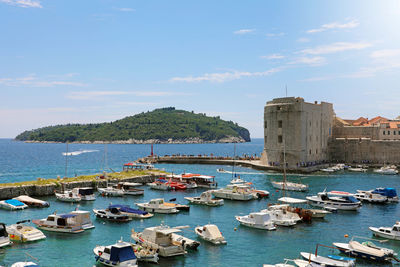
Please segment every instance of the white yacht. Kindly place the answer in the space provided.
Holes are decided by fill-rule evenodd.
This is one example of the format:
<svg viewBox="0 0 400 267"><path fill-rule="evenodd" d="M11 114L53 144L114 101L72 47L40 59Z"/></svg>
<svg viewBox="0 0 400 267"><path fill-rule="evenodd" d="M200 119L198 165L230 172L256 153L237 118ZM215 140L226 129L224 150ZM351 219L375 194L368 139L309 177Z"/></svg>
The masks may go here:
<svg viewBox="0 0 400 267"><path fill-rule="evenodd" d="M351 172L366 172L369 170L361 167L349 167L347 170Z"/></svg>
<svg viewBox="0 0 400 267"><path fill-rule="evenodd" d="M90 218L90 213L89 211L79 210L74 210L76 211L71 211L70 214L75 215L75 221L79 224L80 224L83 229L86 230L95 228Z"/></svg>
<svg viewBox="0 0 400 267"><path fill-rule="evenodd" d="M287 208L290 206L287 204L281 204L279 205L272 205L268 207L268 209L261 210L262 213L266 213L270 216L273 223L280 226L292 226L296 224L301 220L300 216L296 213L287 211Z"/></svg>
<svg viewBox="0 0 400 267"><path fill-rule="evenodd" d="M111 187L107 187L105 188L98 188L98 190L101 194L103 196L110 196L119 197L124 196L124 192L123 190Z"/></svg>
<svg viewBox="0 0 400 267"><path fill-rule="evenodd" d="M240 176L236 177L238 178L233 178L230 182L230 184L234 185L238 185L247 183L248 182L240 178Z"/></svg>
<svg viewBox="0 0 400 267"><path fill-rule="evenodd" d="M308 185L300 183L287 182L283 181L279 182L280 181L271 181L273 187L281 190L296 191L300 191L300 192L309 190L308 189Z"/></svg>
<svg viewBox="0 0 400 267"><path fill-rule="evenodd" d="M380 228L374 227L369 227L369 228L373 233L373 235L389 239L398 240L400 240L400 222L396 222L392 227L378 227Z"/></svg>
<svg viewBox="0 0 400 267"><path fill-rule="evenodd" d="M147 203L136 203L136 204L141 210L154 213L162 213L167 214L178 213L179 211L176 207L168 205L167 206L164 202L164 199L160 198L158 199L153 199L151 200Z"/></svg>
<svg viewBox="0 0 400 267"><path fill-rule="evenodd" d="M95 255L96 262L106 266L130 267L137 267L137 258L130 243L120 240L115 244L107 246L97 246L92 250Z"/></svg>
<svg viewBox="0 0 400 267"><path fill-rule="evenodd" d="M224 188L216 190L213 190L212 193L215 197L220 198L234 200L246 201L250 200L255 199L255 195L254 194L247 185L238 184L238 185L233 184L229 184Z"/></svg>
<svg viewBox="0 0 400 267"><path fill-rule="evenodd" d="M56 198L61 201L68 202L79 202L83 199L76 193L71 192L73 191L67 191L63 193L55 193Z"/></svg>
<svg viewBox="0 0 400 267"><path fill-rule="evenodd" d="M217 226L213 224L206 224L208 225L201 226L197 226L195 229L195 233L202 239L212 243L216 245L227 244L227 243L225 239Z"/></svg>
<svg viewBox="0 0 400 267"><path fill-rule="evenodd" d="M19 210L26 209L28 206L20 201L19 201L15 199L10 199L6 200L0 201L0 207L4 209L13 210Z"/></svg>
<svg viewBox="0 0 400 267"><path fill-rule="evenodd" d="M39 229L48 231L68 233L80 233L84 231L83 227L82 227L81 223L77 222L75 218L79 215L68 213L70 214L53 214L49 215L46 219L35 220L31 220Z"/></svg>
<svg viewBox="0 0 400 267"><path fill-rule="evenodd" d="M220 206L224 204L224 200L222 199L213 199L212 196L212 191L211 190L201 193L200 197L186 197L184 198L190 202L190 204L195 204L211 206Z"/></svg>
<svg viewBox="0 0 400 267"><path fill-rule="evenodd" d="M13 242L11 242L8 234L6 229L6 225L4 223L0 223L0 248L3 247L10 245Z"/></svg>
<svg viewBox="0 0 400 267"><path fill-rule="evenodd" d="M80 200L87 201L94 201L96 198L94 194L94 189L90 187L87 187L83 188L76 188L72 189L72 193L75 195L77 195L82 199Z"/></svg>
<svg viewBox="0 0 400 267"><path fill-rule="evenodd" d="M240 224L250 227L255 228L266 230L275 230L276 228L273 221L268 213L260 212L256 212L252 213L248 214L250 215L242 216L235 216L236 220L240 222Z"/></svg>
<svg viewBox="0 0 400 267"><path fill-rule="evenodd" d="M357 190L357 192L358 193L354 194L354 197L361 201L364 201L372 203L384 203L388 201L388 198L385 196L378 194L373 193L369 191Z"/></svg>
<svg viewBox="0 0 400 267"><path fill-rule="evenodd" d="M309 201L311 205L324 208L328 208L328 209L332 208L340 210L358 210L361 206L361 202L355 198L352 194L348 194L328 193L324 190L323 192L319 192L316 196L309 196L305 198Z"/></svg>
<svg viewBox="0 0 400 267"><path fill-rule="evenodd" d="M395 166L384 166L379 169L375 169L374 172L375 173L389 175L394 175L398 174L398 171Z"/></svg>
<svg viewBox="0 0 400 267"><path fill-rule="evenodd" d="M47 237L41 231L31 226L29 226L22 223L27 222L30 220L25 220L27 221L21 221L11 225L6 226L6 228L10 238L10 240L14 241L23 242L30 242L44 239Z"/></svg>
<svg viewBox="0 0 400 267"><path fill-rule="evenodd" d="M142 219L150 218L153 217L153 214L148 212L136 209L131 208L127 205L122 205L117 204L113 205L109 205L108 210L110 210L113 208L114 208L118 209L121 214L124 215L125 215L131 218Z"/></svg>
<svg viewBox="0 0 400 267"><path fill-rule="evenodd" d="M166 257L177 256L186 254L184 246L175 244L173 240L171 234L181 232L181 230L176 228L171 228L164 225L159 226L144 228L143 232L136 232L132 229L131 237L138 243L145 247L153 249L158 251L159 256Z"/></svg>

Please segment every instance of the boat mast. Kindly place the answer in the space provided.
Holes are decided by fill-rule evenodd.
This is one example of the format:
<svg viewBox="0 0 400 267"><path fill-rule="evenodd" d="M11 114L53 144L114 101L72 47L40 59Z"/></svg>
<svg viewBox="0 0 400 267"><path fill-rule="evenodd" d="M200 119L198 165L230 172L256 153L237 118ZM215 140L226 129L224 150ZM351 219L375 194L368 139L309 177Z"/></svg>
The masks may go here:
<svg viewBox="0 0 400 267"><path fill-rule="evenodd" d="M236 143L234 143L234 152L233 161L232 176L232 180L234 177L234 175L237 176L233 173L236 173L234 171L235 165L236 151Z"/></svg>
<svg viewBox="0 0 400 267"><path fill-rule="evenodd" d="M66 143L66 147L65 162L65 177L64 175L65 179L67 176L67 172L68 166L67 168L68 164L68 140Z"/></svg>

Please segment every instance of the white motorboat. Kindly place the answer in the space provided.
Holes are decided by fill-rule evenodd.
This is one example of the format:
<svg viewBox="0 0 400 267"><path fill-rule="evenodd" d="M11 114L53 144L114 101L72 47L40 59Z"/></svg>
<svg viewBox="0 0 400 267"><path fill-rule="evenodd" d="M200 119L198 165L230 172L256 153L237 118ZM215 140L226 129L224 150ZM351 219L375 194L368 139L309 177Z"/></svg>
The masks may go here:
<svg viewBox="0 0 400 267"><path fill-rule="evenodd" d="M358 167L349 167L347 170L351 172L366 172L369 170L364 168Z"/></svg>
<svg viewBox="0 0 400 267"><path fill-rule="evenodd" d="M355 266L355 262L354 260L350 261L343 261L331 259L330 258L317 255L310 253L305 252L301 252L300 255L306 260L319 264L319 266L341 267L350 267Z"/></svg>
<svg viewBox="0 0 400 267"><path fill-rule="evenodd" d="M124 196L124 192L123 190L111 187L107 187L105 188L98 188L98 190L101 194L103 196L108 196L119 197Z"/></svg>
<svg viewBox="0 0 400 267"><path fill-rule="evenodd" d="M195 229L195 233L202 239L212 243L216 245L227 244L226 240L225 239L222 235L219 229L216 225L212 224L206 224L208 225L201 226L197 226Z"/></svg>
<svg viewBox="0 0 400 267"><path fill-rule="evenodd" d="M385 196L378 194L373 193L369 191L356 190L358 191L356 192L358 193L354 194L354 197L361 201L364 201L372 203L384 203L388 201L388 198Z"/></svg>
<svg viewBox="0 0 400 267"><path fill-rule="evenodd" d="M172 238L172 234L175 233L181 232L181 230L176 228L171 228L164 225L146 228L141 232L136 232L132 229L131 237L138 243L145 247L158 251L159 256L166 257L177 256L186 254L184 246L174 243Z"/></svg>
<svg viewBox="0 0 400 267"><path fill-rule="evenodd" d="M71 191L66 191L68 192L60 193L55 193L55 195L57 199L58 200L66 202L80 202L82 200L80 196L78 194L74 193Z"/></svg>
<svg viewBox="0 0 400 267"><path fill-rule="evenodd" d="M172 190L172 188L170 184L167 180L163 179L157 179L157 180L151 183L147 183L148 186L152 189L158 190L162 190L166 191L168 190Z"/></svg>
<svg viewBox="0 0 400 267"><path fill-rule="evenodd" d="M67 214L53 214L49 215L46 219L35 220L31 220L39 229L48 231L68 233L82 233L84 230L81 224L76 221L76 217L79 215L69 213Z"/></svg>
<svg viewBox="0 0 400 267"><path fill-rule="evenodd" d="M310 196L306 197L310 204L314 206L325 208L332 208L340 210L358 210L361 206L361 202L355 198L352 194L344 194L337 192L333 191L328 194L325 190L323 192L319 192L316 196Z"/></svg>
<svg viewBox="0 0 400 267"><path fill-rule="evenodd" d="M220 168L219 169L218 167L217 172L222 173L229 173L231 172L224 170L226 169Z"/></svg>
<svg viewBox="0 0 400 267"><path fill-rule="evenodd" d="M122 213L119 209L115 208L110 208L108 209L93 209L93 211L98 218L105 219L110 221L121 222L127 222L133 219L127 215Z"/></svg>
<svg viewBox="0 0 400 267"><path fill-rule="evenodd" d="M369 191L374 194L379 194L383 196L387 197L389 203L390 202L399 202L399 198L397 194L396 189L392 188L384 188L380 187Z"/></svg>
<svg viewBox="0 0 400 267"><path fill-rule="evenodd" d="M255 199L256 197L247 185L237 184L230 184L225 187L225 188L214 190L213 189L212 193L215 197L220 198L232 200L248 201L249 200Z"/></svg>
<svg viewBox="0 0 400 267"><path fill-rule="evenodd" d="M139 244L131 244L138 261L154 263L158 263L159 257L158 258L158 253L154 250L150 248L145 247Z"/></svg>
<svg viewBox="0 0 400 267"><path fill-rule="evenodd" d="M240 222L242 225L254 228L266 230L276 230L276 228L273 221L268 213L260 212L255 212L253 213L248 214L250 215L242 216L235 216L236 220Z"/></svg>
<svg viewBox="0 0 400 267"><path fill-rule="evenodd" d="M6 229L6 225L4 223L0 223L0 248L3 247L7 246L11 244L13 243L11 242L8 234Z"/></svg>
<svg viewBox="0 0 400 267"><path fill-rule="evenodd" d="M396 166L384 166L379 169L375 169L374 172L375 173L389 175L394 175L398 174L398 170L394 167Z"/></svg>
<svg viewBox="0 0 400 267"><path fill-rule="evenodd" d="M261 210L262 213L266 213L269 214L273 223L280 226L292 226L296 224L301 220L300 216L296 213L287 211L287 208L290 206L287 204L281 204L279 205L272 205L268 207L268 209Z"/></svg>
<svg viewBox="0 0 400 267"><path fill-rule="evenodd" d="M273 187L281 190L296 191L307 191L308 189L308 185L300 183L287 182L283 181L282 182L276 181L271 181Z"/></svg>
<svg viewBox="0 0 400 267"><path fill-rule="evenodd" d="M90 187L85 187L83 188L76 188L72 189L72 191L73 195L77 195L78 196L84 201L94 201L96 198L94 193L94 189Z"/></svg>
<svg viewBox="0 0 400 267"><path fill-rule="evenodd" d="M49 202L38 199L33 198L26 195L23 195L13 198L31 207L40 207L40 208L44 207L48 207L50 206Z"/></svg>
<svg viewBox="0 0 400 267"><path fill-rule="evenodd" d="M320 171L329 173L333 173L337 171L337 170L334 169L330 167L326 168L320 169Z"/></svg>
<svg viewBox="0 0 400 267"><path fill-rule="evenodd" d="M327 214L331 214L331 212L326 210L319 209L301 208L302 209L311 213L311 217L314 218L324 218ZM288 197L281 197L283 198L279 198L278 201L287 204L307 204L307 200Z"/></svg>
<svg viewBox="0 0 400 267"><path fill-rule="evenodd" d="M106 266L132 267L137 267L137 258L130 243L119 240L117 243L109 246L97 246L92 250L95 255L96 262Z"/></svg>
<svg viewBox="0 0 400 267"><path fill-rule="evenodd" d="M31 242L41 240L46 238L46 236L39 230L31 226L29 226L22 223L26 222L29 222L29 220L24 220L26 221L21 221L11 225L7 226L6 227L10 240L14 241L23 242Z"/></svg>
<svg viewBox="0 0 400 267"><path fill-rule="evenodd" d="M199 245L200 245L200 242L193 240L176 233L172 233L171 236L174 243L182 246L186 249L189 249L196 250Z"/></svg>
<svg viewBox="0 0 400 267"><path fill-rule="evenodd" d="M75 222L76 222L81 225L81 227L85 230L87 230L95 228L90 218L90 213L89 211L79 210L76 209L75 211L71 211L70 214L75 215L75 219L74 217Z"/></svg>
<svg viewBox="0 0 400 267"><path fill-rule="evenodd" d="M6 200L0 201L0 207L4 209L13 210L19 210L26 209L28 206L20 201L19 201L15 199L10 199Z"/></svg>
<svg viewBox="0 0 400 267"><path fill-rule="evenodd" d="M230 182L230 184L234 185L238 185L247 183L248 182L240 178L240 176L236 177L238 178L233 178Z"/></svg>
<svg viewBox="0 0 400 267"><path fill-rule="evenodd" d="M211 190L201 193L200 197L186 197L184 198L190 202L190 204L195 204L211 206L220 206L224 204L224 200L222 199L213 199L212 196L212 191Z"/></svg>
<svg viewBox="0 0 400 267"><path fill-rule="evenodd" d="M138 183L120 182L115 187L115 188L123 190L124 194L127 195L143 195L144 193L144 191L145 190L136 188L137 186L142 185Z"/></svg>
<svg viewBox="0 0 400 267"><path fill-rule="evenodd" d="M29 262L25 261L26 262L17 262L11 265L11 267L39 267L39 265L33 262Z"/></svg>
<svg viewBox="0 0 400 267"><path fill-rule="evenodd" d="M136 204L141 210L150 212L155 213L160 213L169 214L178 213L179 211L176 207L168 205L167 206L164 202L164 199L160 198L158 199L153 199L151 200L147 203L136 203Z"/></svg>
<svg viewBox="0 0 400 267"><path fill-rule="evenodd" d="M396 222L392 227L378 227L380 228L374 227L369 227L369 228L373 233L373 235L389 239L398 240L400 240L400 222Z"/></svg>
<svg viewBox="0 0 400 267"><path fill-rule="evenodd" d="M349 243L332 243L341 252L350 256L358 257L369 260L374 261L391 261L396 254L393 250L376 246L373 242L368 241L361 243L357 242L352 239Z"/></svg>
<svg viewBox="0 0 400 267"><path fill-rule="evenodd" d="M126 215L132 218L141 219L145 219L153 217L153 214L152 214L148 212L136 209L131 208L127 205L120 205L116 204L118 205L110 205L107 210L112 210L110 209L115 208L119 210L121 214Z"/></svg>

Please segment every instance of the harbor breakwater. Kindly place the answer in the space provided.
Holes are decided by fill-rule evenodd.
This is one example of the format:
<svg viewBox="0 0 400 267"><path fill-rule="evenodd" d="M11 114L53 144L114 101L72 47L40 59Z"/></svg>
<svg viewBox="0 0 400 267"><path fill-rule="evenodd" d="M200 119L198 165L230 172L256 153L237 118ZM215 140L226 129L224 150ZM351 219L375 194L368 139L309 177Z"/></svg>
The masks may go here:
<svg viewBox="0 0 400 267"><path fill-rule="evenodd" d="M148 175L131 177L116 179L101 179L95 180L81 181L63 182L62 179L54 183L42 185L24 185L8 186L0 187L0 200L13 198L22 195L36 196L37 197L54 195L54 191L70 190L74 188L81 187L93 187L91 188L106 187L109 183L126 182L130 182L141 183L143 184L153 182L159 175L151 174L153 175Z"/></svg>

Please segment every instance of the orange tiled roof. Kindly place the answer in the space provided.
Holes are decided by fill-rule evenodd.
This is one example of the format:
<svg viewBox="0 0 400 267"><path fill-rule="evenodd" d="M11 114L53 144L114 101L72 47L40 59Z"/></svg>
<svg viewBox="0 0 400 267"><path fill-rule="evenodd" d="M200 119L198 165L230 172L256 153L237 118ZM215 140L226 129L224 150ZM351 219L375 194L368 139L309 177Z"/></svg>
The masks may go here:
<svg viewBox="0 0 400 267"><path fill-rule="evenodd" d="M360 126L368 123L368 119L363 117L361 117L359 118L352 123L353 126Z"/></svg>
<svg viewBox="0 0 400 267"><path fill-rule="evenodd" d="M390 120L388 119L380 116L376 116L378 117L373 118L367 122L369 123L367 124L373 125L379 123L387 122Z"/></svg>

